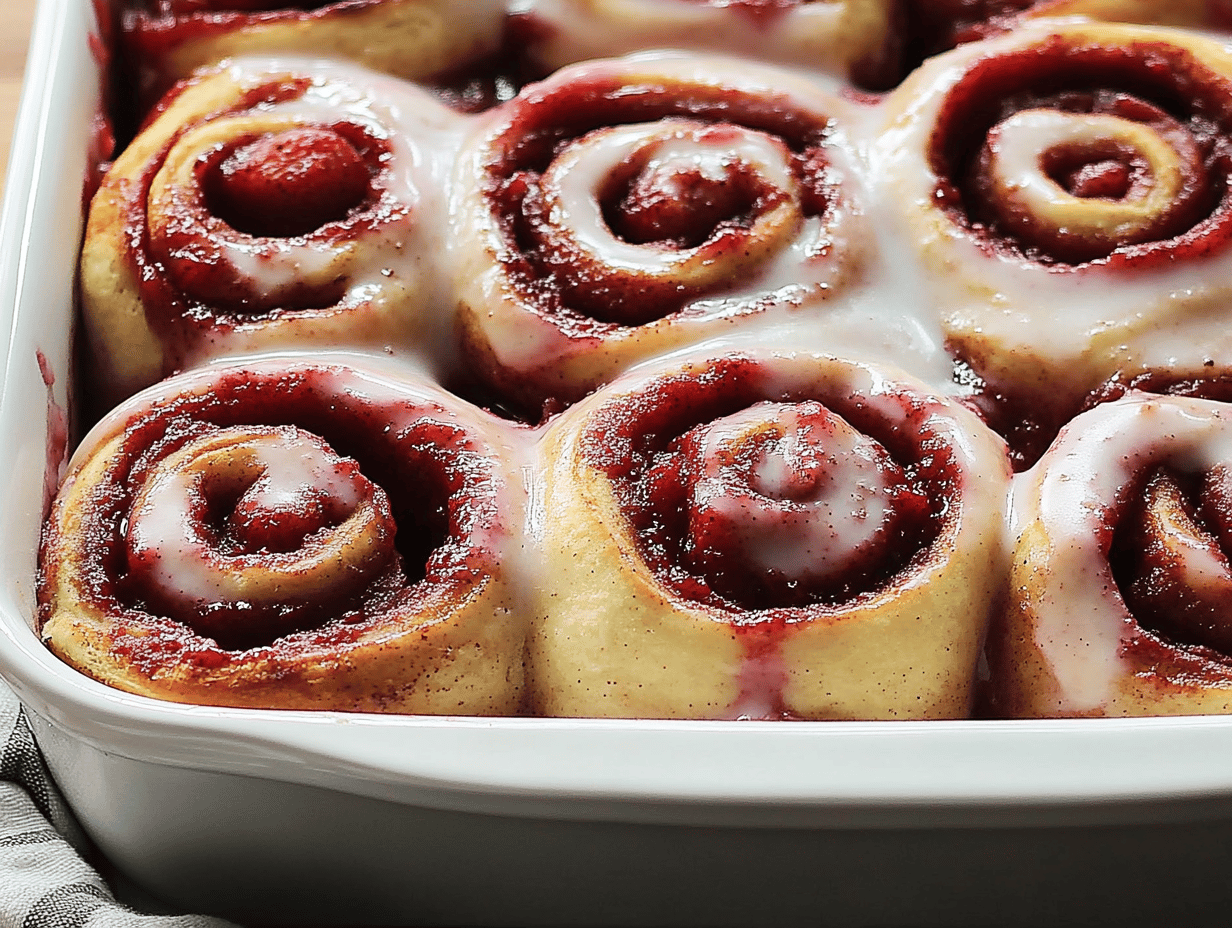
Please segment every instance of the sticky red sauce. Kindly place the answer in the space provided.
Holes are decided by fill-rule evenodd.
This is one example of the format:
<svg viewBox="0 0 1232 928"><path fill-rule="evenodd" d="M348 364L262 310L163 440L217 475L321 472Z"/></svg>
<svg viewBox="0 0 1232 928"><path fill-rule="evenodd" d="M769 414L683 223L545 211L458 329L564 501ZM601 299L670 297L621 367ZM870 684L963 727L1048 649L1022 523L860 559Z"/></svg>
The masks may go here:
<svg viewBox="0 0 1232 928"><path fill-rule="evenodd" d="M1227 482L1215 473L1197 473L1166 466L1140 472L1120 493L1109 517L1107 553L1117 588L1136 625L1122 646L1126 656L1151 669L1145 674L1166 684L1215 684L1226 680L1232 661L1232 610L1226 588L1204 577L1202 586L1191 586L1191 578L1156 532L1156 524L1148 515L1149 501L1162 484L1176 489L1182 510L1192 532L1189 544L1210 549L1225 560L1232 549L1232 525L1229 520Z"/></svg>
<svg viewBox="0 0 1232 928"><path fill-rule="evenodd" d="M202 186L211 211L233 228L256 237L293 237L309 234L322 226L341 221L370 197L370 172L362 155L341 132L322 127L302 127L227 145L224 157L210 165L212 170L203 171Z"/></svg>
<svg viewBox="0 0 1232 928"><path fill-rule="evenodd" d="M506 19L500 48L495 52L447 71L429 80L427 84L445 104L462 113L479 113L513 99L527 83L545 78L548 72L531 61L529 52L544 36L548 28L539 18L529 14L509 14Z"/></svg>
<svg viewBox="0 0 1232 928"><path fill-rule="evenodd" d="M47 394L46 420L47 424L46 447L46 463L44 472L42 510L45 519L64 476L69 456L70 429L68 412L56 399L54 390L56 378L49 361L41 350L36 352L36 359Z"/></svg>
<svg viewBox="0 0 1232 928"><path fill-rule="evenodd" d="M1060 402L1054 395L1041 395L1036 391L1028 391L1011 383L992 384L986 381L964 360L957 358L954 363L954 382L969 392L962 402L983 419L988 426L1006 441L1012 466L1015 472L1025 471L1035 464L1055 439L1063 426L1079 412L1082 400Z"/></svg>

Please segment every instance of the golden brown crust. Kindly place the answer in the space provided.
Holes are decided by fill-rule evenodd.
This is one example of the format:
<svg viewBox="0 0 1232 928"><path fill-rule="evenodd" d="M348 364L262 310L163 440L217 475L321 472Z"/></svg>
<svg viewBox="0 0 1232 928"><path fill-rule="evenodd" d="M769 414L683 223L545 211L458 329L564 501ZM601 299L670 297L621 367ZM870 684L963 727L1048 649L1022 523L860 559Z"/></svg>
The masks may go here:
<svg viewBox="0 0 1232 928"><path fill-rule="evenodd" d="M649 48L683 48L696 51L738 54L773 63L798 66L886 86L898 77L901 24L896 21L895 4L886 0L827 0L749 9L738 3L664 2L657 0L551 0L538 6L530 15L542 24L529 52L546 67L554 69L586 59L618 55Z"/></svg>
<svg viewBox="0 0 1232 928"><path fill-rule="evenodd" d="M160 90L200 69L230 58L252 55L306 55L354 61L372 69L414 80L432 77L493 53L501 46L505 10L499 0L384 0L380 2L334 3L308 13L294 9L252 14L200 14L179 17L179 23L139 18L129 22L141 66L150 72L145 81ZM220 19L224 27L202 27L198 22Z"/></svg>

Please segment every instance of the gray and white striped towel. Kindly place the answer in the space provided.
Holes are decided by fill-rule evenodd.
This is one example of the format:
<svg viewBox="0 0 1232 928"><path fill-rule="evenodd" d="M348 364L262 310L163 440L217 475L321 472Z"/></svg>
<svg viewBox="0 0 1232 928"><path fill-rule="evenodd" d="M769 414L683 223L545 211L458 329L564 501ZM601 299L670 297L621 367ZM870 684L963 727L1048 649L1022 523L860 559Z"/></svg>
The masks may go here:
<svg viewBox="0 0 1232 928"><path fill-rule="evenodd" d="M139 909L152 910L157 906L132 887L115 886L115 893L100 872L85 862L92 854L90 845L52 780L38 750L23 710L9 687L0 680L0 864L0 928L226 928L227 922L203 916L142 915Z"/></svg>

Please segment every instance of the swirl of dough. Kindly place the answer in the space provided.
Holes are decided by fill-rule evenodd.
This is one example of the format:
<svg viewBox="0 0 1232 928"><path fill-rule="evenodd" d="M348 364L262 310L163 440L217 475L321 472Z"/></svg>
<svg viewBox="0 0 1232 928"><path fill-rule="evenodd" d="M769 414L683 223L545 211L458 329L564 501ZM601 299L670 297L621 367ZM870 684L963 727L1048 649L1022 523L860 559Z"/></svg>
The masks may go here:
<svg viewBox="0 0 1232 928"><path fill-rule="evenodd" d="M1010 478L1004 445L969 412L915 384L864 365L801 353L758 359L734 355L611 385L564 413L548 430L544 443L553 464L546 479L545 582L531 643L533 694L538 711L553 715L778 719L960 717L969 713L980 643L1005 570L1000 539Z"/></svg>
<svg viewBox="0 0 1232 928"><path fill-rule="evenodd" d="M673 307L727 285L731 279L760 265L792 239L803 221L800 184L792 172L791 153L777 140L756 132L735 134L729 126L711 126L679 120L595 130L561 150L540 178L541 200L535 204L537 221L530 231L547 269L561 269L562 297L598 319L632 325L662 317L665 305Z"/></svg>
<svg viewBox="0 0 1232 928"><path fill-rule="evenodd" d="M422 217L433 213L436 191L431 160L419 147L455 130L454 116L419 90L347 67L314 63L282 70L248 61L185 86L116 161L92 201L81 262L84 317L105 399L112 403L167 374L217 356L281 346L284 342L406 347L427 336L433 325L424 253L433 239Z"/></svg>
<svg viewBox="0 0 1232 928"><path fill-rule="evenodd" d="M1203 173L1202 156L1194 139L1162 112L1152 124L1109 113L1074 114L1045 109L1018 111L990 130L973 171L976 202L986 206L989 223L1031 252L1074 264L1109 256L1119 248L1172 238L1192 225L1202 208L1202 187L1192 181Z"/></svg>
<svg viewBox="0 0 1232 928"><path fill-rule="evenodd" d="M598 62L567 68L485 117L486 126L459 165L454 246L462 344L481 378L504 397L533 409L546 400L572 402L638 360L732 327L733 319L815 309L856 276L862 263L860 225L845 178L854 156L838 138L837 122L849 106L784 73L723 60L676 56Z"/></svg>
<svg viewBox="0 0 1232 928"><path fill-rule="evenodd" d="M515 28L529 35L529 56L551 70L588 59L624 54L650 48L672 48L740 55L778 64L798 66L851 80L870 89L881 89L896 83L902 75L904 31L897 3L889 0L626 0L531 0L513 4Z"/></svg>
<svg viewBox="0 0 1232 928"><path fill-rule="evenodd" d="M153 607L218 640L271 639L337 607L330 599L351 599L391 565L396 530L385 493L364 477L353 460L341 458L318 438L290 427L224 428L193 441L149 467L133 502L126 535L128 575Z"/></svg>
<svg viewBox="0 0 1232 928"><path fill-rule="evenodd" d="M658 543L679 551L681 559L720 597L750 609L767 602L800 605L852 595L893 570L887 563L902 555L932 515L928 501L886 449L816 401L789 404L764 402L697 426L671 442L646 477L643 494L656 505L688 513L687 527L677 539L662 538ZM650 529L653 534L669 531L669 525L652 520Z"/></svg>
<svg viewBox="0 0 1232 928"><path fill-rule="evenodd" d="M134 63L142 99L154 100L174 83L199 69L233 57L252 55L300 55L347 60L403 78L421 80L451 71L496 51L501 45L505 18L504 3L495 0L332 0L288 4L256 0L154 0L145 8L129 9L123 18L122 38L130 61Z"/></svg>
<svg viewBox="0 0 1232 928"><path fill-rule="evenodd" d="M332 363L266 361L207 369L170 379L119 407L87 437L53 506L41 556L40 616L43 636L58 655L87 674L129 692L196 704L412 713L511 714L520 710L525 625L509 563L510 536L522 506L500 423L426 386Z"/></svg>
<svg viewBox="0 0 1232 928"><path fill-rule="evenodd" d="M1228 562L1232 546L1232 408L1217 401L1131 392L1078 415L1034 468L1016 478L1012 535L1017 538L1010 587L1014 593L989 635L991 711L1014 717L1232 713L1232 565Z"/></svg>
<svg viewBox="0 0 1232 928"><path fill-rule="evenodd" d="M1178 359L1193 363L1196 346L1219 357L1230 347L1224 337L1232 264L1232 56L1208 38L1162 28L1043 21L1027 23L1010 35L964 46L928 62L894 94L872 161L888 204L910 204L888 220L898 223L917 254L921 287L937 310L950 350L983 380L987 398L1008 407L991 418L1006 421L1027 436L1053 435L1092 391L1119 370L1145 369ZM1028 465L1040 448L1022 455Z"/></svg>

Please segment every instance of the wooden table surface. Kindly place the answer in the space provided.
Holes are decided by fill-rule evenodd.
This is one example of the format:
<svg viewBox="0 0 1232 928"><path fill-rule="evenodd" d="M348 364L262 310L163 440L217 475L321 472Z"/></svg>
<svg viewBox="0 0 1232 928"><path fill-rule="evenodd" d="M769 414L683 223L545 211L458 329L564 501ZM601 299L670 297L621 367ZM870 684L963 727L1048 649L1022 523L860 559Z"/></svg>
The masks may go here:
<svg viewBox="0 0 1232 928"><path fill-rule="evenodd" d="M7 169L11 134L17 110L28 44L34 12L35 0L0 0L0 190L2 190L4 173Z"/></svg>

